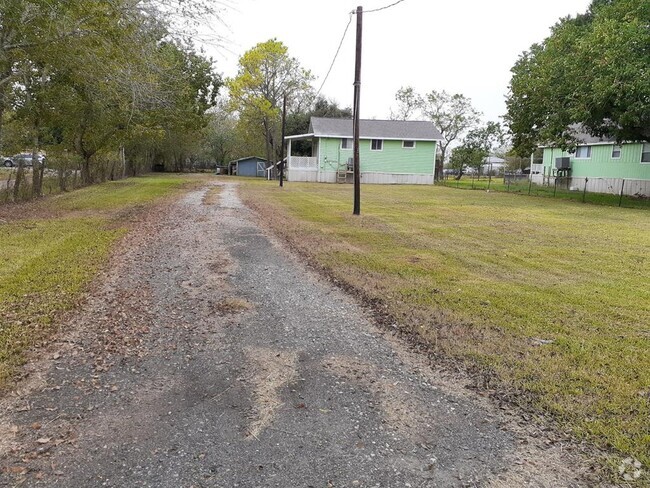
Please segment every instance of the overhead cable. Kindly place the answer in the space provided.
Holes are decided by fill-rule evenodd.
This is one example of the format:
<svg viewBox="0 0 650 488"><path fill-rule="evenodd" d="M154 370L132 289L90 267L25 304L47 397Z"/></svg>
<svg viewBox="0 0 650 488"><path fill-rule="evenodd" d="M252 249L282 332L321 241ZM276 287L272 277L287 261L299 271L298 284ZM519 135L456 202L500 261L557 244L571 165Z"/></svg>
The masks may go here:
<svg viewBox="0 0 650 488"><path fill-rule="evenodd" d="M363 14L376 12L390 8L397 5L398 4L403 2L405 0L399 0L395 2L386 6L370 10L367 10L362 13L365 13Z"/></svg>
<svg viewBox="0 0 650 488"><path fill-rule="evenodd" d="M351 23L352 17L352 13L350 13L348 22L345 28L344 32L337 49L328 71L321 84L321 85L316 94L316 99L321 91L330 74L340 51L348 30Z"/></svg>

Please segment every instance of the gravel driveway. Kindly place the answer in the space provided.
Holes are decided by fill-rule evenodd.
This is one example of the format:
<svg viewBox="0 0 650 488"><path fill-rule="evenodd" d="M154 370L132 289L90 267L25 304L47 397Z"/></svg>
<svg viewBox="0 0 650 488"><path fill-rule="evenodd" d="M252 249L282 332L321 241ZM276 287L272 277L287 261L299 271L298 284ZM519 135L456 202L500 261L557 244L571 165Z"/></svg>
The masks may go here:
<svg viewBox="0 0 650 488"><path fill-rule="evenodd" d="M113 258L112 266L86 301L65 324L66 333L30 363L19 389L0 402L0 485L88 487L338 487L582 486L585 468L557 444L511 421L502 411L463 387L463 382L435 370L388 332L380 329L350 297L310 271L263 230L250 211L242 206L234 184L217 183L141 215L134 231Z"/></svg>

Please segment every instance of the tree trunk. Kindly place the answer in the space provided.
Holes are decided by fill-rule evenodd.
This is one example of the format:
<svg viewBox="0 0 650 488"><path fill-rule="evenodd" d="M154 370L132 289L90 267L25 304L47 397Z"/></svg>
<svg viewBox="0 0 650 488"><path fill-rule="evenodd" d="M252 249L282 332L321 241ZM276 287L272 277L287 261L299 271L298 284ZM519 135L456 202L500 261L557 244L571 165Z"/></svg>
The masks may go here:
<svg viewBox="0 0 650 488"><path fill-rule="evenodd" d="M5 109L4 108L4 103L1 99L0 102L0 155L4 154L3 153L4 143L3 145L4 139L3 141L4 133L4 127L3 122ZM0 95L1 98L3 96L1 95Z"/></svg>
<svg viewBox="0 0 650 488"><path fill-rule="evenodd" d="M126 163L125 150L124 146L121 146L120 149L121 172L121 179L124 179L126 176Z"/></svg>
<svg viewBox="0 0 650 488"><path fill-rule="evenodd" d="M443 171L446 152L447 147L440 147L440 160L436 159L434 178L436 181L440 181L443 177Z"/></svg>
<svg viewBox="0 0 650 488"><path fill-rule="evenodd" d="M59 187L60 191L64 193L67 189L66 188L66 177L65 170L61 167L59 167L57 171L57 176Z"/></svg>
<svg viewBox="0 0 650 488"><path fill-rule="evenodd" d="M14 202L18 202L20 199L20 187L24 179L24 168L22 159L18 159L18 165L13 190L13 198Z"/></svg>
<svg viewBox="0 0 650 488"><path fill-rule="evenodd" d="M90 162L91 156L84 156L81 168L81 180L84 185L88 185L92 184L93 180L91 173L90 166Z"/></svg>
<svg viewBox="0 0 650 488"><path fill-rule="evenodd" d="M31 191L32 198L37 198L42 196L42 187L44 171L44 164L41 164L38 158L40 150L39 125L40 125L38 119L35 119L33 128L34 132L32 142L32 193Z"/></svg>
<svg viewBox="0 0 650 488"><path fill-rule="evenodd" d="M110 165L109 180L111 181L115 181L116 179L116 169L117 161L114 159L112 159Z"/></svg>

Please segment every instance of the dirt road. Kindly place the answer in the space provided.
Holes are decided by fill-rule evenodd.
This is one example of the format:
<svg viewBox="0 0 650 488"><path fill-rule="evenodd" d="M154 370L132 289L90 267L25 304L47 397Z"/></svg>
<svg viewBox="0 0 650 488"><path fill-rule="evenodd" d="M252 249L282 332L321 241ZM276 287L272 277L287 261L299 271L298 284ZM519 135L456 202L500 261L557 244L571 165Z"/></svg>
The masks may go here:
<svg viewBox="0 0 650 488"><path fill-rule="evenodd" d="M531 430L523 431L452 377L435 371L389 333L378 329L353 300L306 268L263 231L255 218L239 201L235 184L217 185L187 194L184 199L144 214L89 298L68 321L65 334L26 369L28 376L0 405L0 485L88 487L322 487L581 486L584 467L561 448Z"/></svg>

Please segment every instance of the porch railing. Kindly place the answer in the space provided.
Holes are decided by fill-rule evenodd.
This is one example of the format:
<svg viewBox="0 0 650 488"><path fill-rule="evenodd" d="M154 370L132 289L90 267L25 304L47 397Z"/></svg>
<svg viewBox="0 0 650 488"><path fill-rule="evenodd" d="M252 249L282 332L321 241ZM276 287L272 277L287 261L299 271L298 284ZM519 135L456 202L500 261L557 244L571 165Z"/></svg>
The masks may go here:
<svg viewBox="0 0 650 488"><path fill-rule="evenodd" d="M288 166L289 169L309 170L318 171L318 162L316 157L292 156L289 157Z"/></svg>

